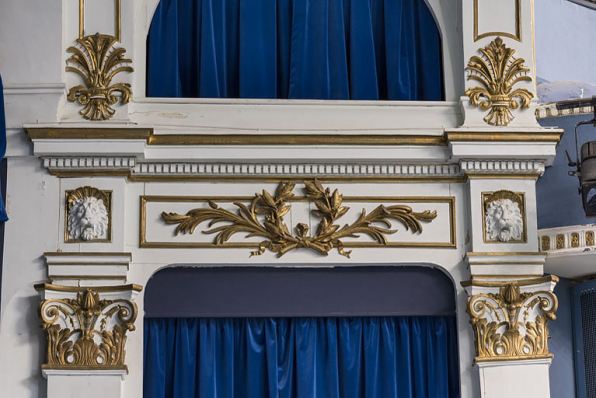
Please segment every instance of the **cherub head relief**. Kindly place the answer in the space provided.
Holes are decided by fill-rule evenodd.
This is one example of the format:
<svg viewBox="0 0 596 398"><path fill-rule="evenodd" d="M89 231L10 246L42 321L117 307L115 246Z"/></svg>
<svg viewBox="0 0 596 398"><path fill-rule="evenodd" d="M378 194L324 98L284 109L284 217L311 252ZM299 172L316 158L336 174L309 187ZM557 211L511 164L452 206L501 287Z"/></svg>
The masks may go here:
<svg viewBox="0 0 596 398"><path fill-rule="evenodd" d="M486 214L485 213L486 236L486 240L497 240L502 242L517 241L523 240L523 218L520 203L523 207L523 201L519 195L509 191L498 191L491 195L485 202Z"/></svg>
<svg viewBox="0 0 596 398"><path fill-rule="evenodd" d="M70 193L67 198L68 214L67 221L68 235L69 239L89 241L107 239L109 218L108 214L109 200L108 196L104 193L95 188L89 187L82 187Z"/></svg>

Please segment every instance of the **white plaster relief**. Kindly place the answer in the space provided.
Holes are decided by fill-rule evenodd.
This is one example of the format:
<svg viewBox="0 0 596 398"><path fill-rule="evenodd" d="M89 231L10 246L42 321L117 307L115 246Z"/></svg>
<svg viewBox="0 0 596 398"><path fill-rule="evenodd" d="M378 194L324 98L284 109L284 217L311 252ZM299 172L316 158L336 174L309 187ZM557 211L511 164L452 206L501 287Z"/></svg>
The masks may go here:
<svg viewBox="0 0 596 398"><path fill-rule="evenodd" d="M87 241L98 239L106 239L108 226L108 212L103 200L92 196L82 198L74 201L68 212L68 231L71 239L81 239Z"/></svg>
<svg viewBox="0 0 596 398"><path fill-rule="evenodd" d="M511 240L522 240L523 236L523 219L521 211L518 204L509 199L499 199L488 204L486 214L486 234L488 239L493 240L498 240L502 242L508 242Z"/></svg>

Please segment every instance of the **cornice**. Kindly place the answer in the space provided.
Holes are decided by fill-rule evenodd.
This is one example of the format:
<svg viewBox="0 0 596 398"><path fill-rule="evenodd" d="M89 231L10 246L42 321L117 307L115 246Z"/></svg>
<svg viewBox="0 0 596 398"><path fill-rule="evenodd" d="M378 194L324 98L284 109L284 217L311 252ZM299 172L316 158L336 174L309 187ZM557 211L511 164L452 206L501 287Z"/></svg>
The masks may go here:
<svg viewBox="0 0 596 398"><path fill-rule="evenodd" d="M376 181L445 182L464 182L464 176L458 164L423 164L349 163L218 163L180 162L139 162L133 157L116 157L81 156L77 157L43 157L44 166L54 175L61 177L107 176L124 176L132 181L157 182L216 180L294 180L317 177L322 180Z"/></svg>
<svg viewBox="0 0 596 398"><path fill-rule="evenodd" d="M517 159L505 160L499 159L495 160L473 159L460 160L460 167L463 173L469 178L538 178L545 172L545 161L541 160L523 160Z"/></svg>

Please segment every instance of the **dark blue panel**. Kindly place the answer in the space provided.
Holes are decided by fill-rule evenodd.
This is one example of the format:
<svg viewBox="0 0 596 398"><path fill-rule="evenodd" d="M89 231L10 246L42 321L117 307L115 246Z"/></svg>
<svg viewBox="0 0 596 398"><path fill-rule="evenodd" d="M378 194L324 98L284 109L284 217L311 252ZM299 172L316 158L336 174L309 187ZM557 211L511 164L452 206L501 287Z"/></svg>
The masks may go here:
<svg viewBox="0 0 596 398"><path fill-rule="evenodd" d="M578 398L592 398L596 392L596 336L594 333L596 329L596 279L575 285L571 288L574 347L575 360L576 392Z"/></svg>
<svg viewBox="0 0 596 398"><path fill-rule="evenodd" d="M433 17L424 0L162 0L156 9L148 35L147 76L147 97L262 98L386 100L443 100L440 35Z"/></svg>
<svg viewBox="0 0 596 398"><path fill-rule="evenodd" d="M309 316L372 316L455 315L455 291L451 279L443 272L435 268L419 266L401 267L278 268L266 267L220 267L200 268L180 267L168 268L158 272L150 279L146 287L144 308L146 317L265 317L282 316L286 317Z"/></svg>
<svg viewBox="0 0 596 398"><path fill-rule="evenodd" d="M571 279L560 278L559 282L556 286L554 292L558 300L558 309L556 313L557 320L548 324L550 339L548 342L549 351L555 355L549 370L550 378L550 388L551 398L575 398L575 384L572 319L571 310L571 300L570 293Z"/></svg>

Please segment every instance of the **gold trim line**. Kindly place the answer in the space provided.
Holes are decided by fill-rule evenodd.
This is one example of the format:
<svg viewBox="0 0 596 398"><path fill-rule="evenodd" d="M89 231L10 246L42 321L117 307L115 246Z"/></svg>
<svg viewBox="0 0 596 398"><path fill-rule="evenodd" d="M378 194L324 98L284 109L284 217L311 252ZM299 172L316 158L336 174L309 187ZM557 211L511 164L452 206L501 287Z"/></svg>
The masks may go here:
<svg viewBox="0 0 596 398"><path fill-rule="evenodd" d="M479 35L478 10L478 0L474 0L474 42L486 37L495 36L504 36L515 40L519 42L523 41L522 40L521 33L521 7L520 0L515 0L516 4L515 17L515 28L516 32L515 35L507 32L486 32Z"/></svg>
<svg viewBox="0 0 596 398"><path fill-rule="evenodd" d="M40 291L45 290L63 292L74 293L83 292L90 287L66 286L56 285L49 283L40 283L34 285L35 290ZM140 292L144 289L141 285L135 284L125 284L127 285L107 286L92 286L93 290L101 293L108 292L118 292L135 291Z"/></svg>
<svg viewBox="0 0 596 398"><path fill-rule="evenodd" d="M43 255L47 257L56 256L127 256L132 259L132 253L128 252L44 252Z"/></svg>
<svg viewBox="0 0 596 398"><path fill-rule="evenodd" d="M461 281L460 283L462 287L476 286L481 287L501 287L510 284L516 286L523 286L536 285L548 282L553 282L557 283L560 279L554 275L549 275L544 277L538 278L517 280L505 281L491 281L475 280Z"/></svg>
<svg viewBox="0 0 596 398"><path fill-rule="evenodd" d="M554 358L554 354L540 354L536 355L512 356L508 356L486 357L476 357L475 362L490 362L513 361L527 360L544 359L550 359Z"/></svg>
<svg viewBox="0 0 596 398"><path fill-rule="evenodd" d="M446 142L476 142L474 141L488 142L559 142L563 134L563 131L534 133L520 132L452 132L448 131L444 134Z"/></svg>

